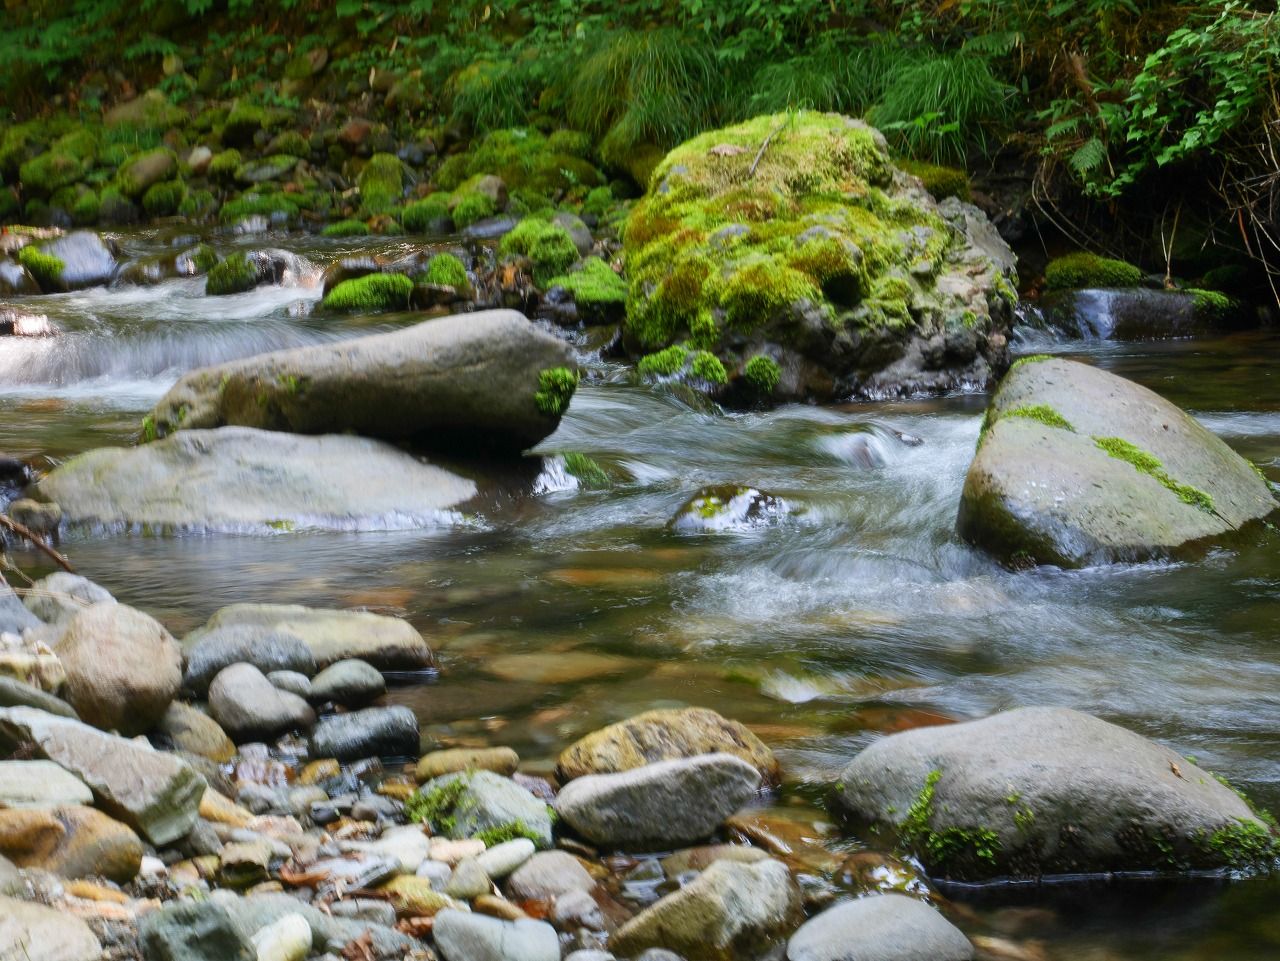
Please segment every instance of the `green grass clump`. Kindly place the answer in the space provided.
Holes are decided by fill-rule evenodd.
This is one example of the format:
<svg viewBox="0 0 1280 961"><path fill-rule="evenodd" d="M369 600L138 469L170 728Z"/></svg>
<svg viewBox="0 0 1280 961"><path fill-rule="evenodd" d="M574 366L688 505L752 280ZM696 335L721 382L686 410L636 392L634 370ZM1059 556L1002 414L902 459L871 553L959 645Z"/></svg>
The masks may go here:
<svg viewBox="0 0 1280 961"><path fill-rule="evenodd" d="M463 291L469 288L469 280L465 266L459 258L452 254L445 252L432 257L422 278L427 283L447 286Z"/></svg>
<svg viewBox="0 0 1280 961"><path fill-rule="evenodd" d="M63 284L61 278L66 265L61 259L54 255L44 253L33 245L29 244L21 249L18 255L19 263L26 268L43 291L47 293L59 290Z"/></svg>
<svg viewBox="0 0 1280 961"><path fill-rule="evenodd" d="M148 215L154 217L163 217L175 214L186 195L186 187L181 181L175 179L154 184L146 190L142 198L142 206Z"/></svg>
<svg viewBox="0 0 1280 961"><path fill-rule="evenodd" d="M1031 419L1047 426L1074 432L1074 428L1064 417L1051 407L1045 404L1025 405L1006 412L1005 416Z"/></svg>
<svg viewBox="0 0 1280 961"><path fill-rule="evenodd" d="M569 232L563 227L535 217L527 217L501 239L499 250L505 255L518 255L526 257L532 262L534 280L541 287L547 287L554 278L563 273L578 260L578 250Z"/></svg>
<svg viewBox="0 0 1280 961"><path fill-rule="evenodd" d="M1119 437L1093 437L1095 445L1110 456L1128 463L1140 472L1151 476L1176 495L1183 502L1209 513L1216 513L1212 496L1196 487L1184 484L1171 477L1165 470L1161 461L1152 454Z"/></svg>
<svg viewBox="0 0 1280 961"><path fill-rule="evenodd" d="M584 454L575 452L570 452L563 455L566 471L577 479L582 487L589 488L603 488L609 486L610 482L609 476L595 460Z"/></svg>
<svg viewBox="0 0 1280 961"><path fill-rule="evenodd" d="M584 259L579 269L560 275L549 280L548 287L562 287L573 294L575 302L579 307L598 308L624 305L627 297L627 285L617 273L599 257L589 257Z"/></svg>
<svg viewBox="0 0 1280 961"><path fill-rule="evenodd" d="M339 237L362 236L369 234L368 225L363 221L351 219L346 219L327 225L321 232L322 236L329 237Z"/></svg>
<svg viewBox="0 0 1280 961"><path fill-rule="evenodd" d="M1049 290L1120 287L1134 286L1142 282L1144 275L1140 268L1124 261L1104 257L1084 252L1077 252L1050 261L1045 270L1045 286Z"/></svg>
<svg viewBox="0 0 1280 961"><path fill-rule="evenodd" d="M777 387L781 377L781 370L776 361L765 355L756 355L749 360L744 369L744 378L763 394L771 395Z"/></svg>
<svg viewBox="0 0 1280 961"><path fill-rule="evenodd" d="M674 375L683 369L689 352L687 348L679 343L641 358L637 365L637 371L641 376L650 377L665 377Z"/></svg>
<svg viewBox="0 0 1280 961"><path fill-rule="evenodd" d="M210 269L207 276L205 293L210 296L219 296L240 293L252 289L258 284L257 268L244 253L233 253Z"/></svg>
<svg viewBox="0 0 1280 961"><path fill-rule="evenodd" d="M404 206L400 214L400 221L406 231L413 233L422 233L427 232L443 222L451 221L448 205L448 196L443 193L437 193Z"/></svg>
<svg viewBox="0 0 1280 961"><path fill-rule="evenodd" d="M578 385L579 378L577 372L565 367L543 369L539 374L539 387L534 398L538 410L546 416L560 417L568 407L571 399Z"/></svg>
<svg viewBox="0 0 1280 961"><path fill-rule="evenodd" d="M357 181L359 188L363 212L368 216L389 213L399 204L403 188L403 165L395 155L387 153L375 153L360 173Z"/></svg>
<svg viewBox="0 0 1280 961"><path fill-rule="evenodd" d="M495 215L498 211L497 202L487 194L476 191L470 191L461 195L454 206L452 212L452 218L457 228L462 229L476 222Z"/></svg>
<svg viewBox="0 0 1280 961"><path fill-rule="evenodd" d="M349 313L370 313L390 310L407 309L414 282L409 277L399 274L371 274L362 277L344 281L332 289L323 301L323 307L330 310Z"/></svg>
<svg viewBox="0 0 1280 961"><path fill-rule="evenodd" d="M248 192L222 206L219 218L225 223L233 223L251 216L262 216L273 219L281 215L289 219L296 218L300 210L295 202L282 193L264 193Z"/></svg>

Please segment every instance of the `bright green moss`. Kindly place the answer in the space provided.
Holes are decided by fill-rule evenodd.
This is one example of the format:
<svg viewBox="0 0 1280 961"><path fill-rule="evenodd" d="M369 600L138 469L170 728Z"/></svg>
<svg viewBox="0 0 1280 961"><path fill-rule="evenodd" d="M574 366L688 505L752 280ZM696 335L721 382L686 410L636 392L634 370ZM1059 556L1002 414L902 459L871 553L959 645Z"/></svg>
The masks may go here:
<svg viewBox="0 0 1280 961"><path fill-rule="evenodd" d="M175 214L186 195L186 186L179 180L171 180L157 183L148 188L142 198L142 206L149 216L156 217L163 217Z"/></svg>
<svg viewBox="0 0 1280 961"><path fill-rule="evenodd" d="M407 309L414 282L409 277L399 274L383 274L379 273L344 281L332 289L323 301L323 308L346 313L371 313L389 310Z"/></svg>
<svg viewBox="0 0 1280 961"><path fill-rule="evenodd" d="M694 376L711 384L723 384L727 382L727 373L723 364L715 355L707 351L703 350L695 353L692 360L691 371Z"/></svg>
<svg viewBox="0 0 1280 961"><path fill-rule="evenodd" d="M475 191L462 194L458 199L452 210L452 218L457 228L462 229L478 221L495 215L498 210L497 204L492 197L487 194Z"/></svg>
<svg viewBox="0 0 1280 961"><path fill-rule="evenodd" d="M720 301L728 322L739 329L750 329L762 323L776 318L798 301L815 301L818 297L818 288L813 279L797 270L773 260L760 260L737 269L724 284Z"/></svg>
<svg viewBox="0 0 1280 961"><path fill-rule="evenodd" d="M604 179L596 168L584 159L583 135L569 131L556 132L548 138L533 128L509 128L494 131L474 142L466 153L453 155L443 162L433 178L436 185L443 190L455 190L469 178L486 174L500 176L514 197L519 196L527 209L537 209L531 201L536 196L539 205L551 197L578 186L593 187L603 183Z"/></svg>
<svg viewBox="0 0 1280 961"><path fill-rule="evenodd" d="M218 205L217 199L209 189L199 189L186 194L179 205L178 210L179 215L194 220L202 220L216 212Z"/></svg>
<svg viewBox="0 0 1280 961"><path fill-rule="evenodd" d="M455 810L467 788L469 782L465 776L457 776L417 791L405 802L405 815L410 822L426 824L434 833L448 835L456 826Z"/></svg>
<svg viewBox="0 0 1280 961"><path fill-rule="evenodd" d="M761 393L765 395L772 395L781 378L781 370L776 361L766 355L756 355L749 360L744 369L744 377Z"/></svg>
<svg viewBox="0 0 1280 961"><path fill-rule="evenodd" d="M400 220L406 231L413 233L425 233L436 229L443 224L447 225L450 219L447 194L437 193L405 206L400 213Z"/></svg>
<svg viewBox="0 0 1280 961"><path fill-rule="evenodd" d="M1074 428L1064 417L1051 407L1045 404L1020 406L1007 412L1005 417L1019 417L1033 420L1050 427L1074 432Z"/></svg>
<svg viewBox="0 0 1280 961"><path fill-rule="evenodd" d="M954 197L967 202L971 199L971 190L969 178L964 170L904 158L895 160L898 167L919 178L927 191L940 201L948 197Z"/></svg>
<svg viewBox="0 0 1280 961"><path fill-rule="evenodd" d="M1001 844L998 834L993 830L985 828L970 829L948 828L940 832L933 829L932 824L936 787L942 776L942 770L935 769L927 775L924 785L898 826L899 841L907 849L925 858L927 866L936 871L945 871L948 865L960 865L966 862L978 861L993 867L996 863Z"/></svg>
<svg viewBox="0 0 1280 961"><path fill-rule="evenodd" d="M627 285L610 266L598 257L587 257L577 270L552 278L548 283L548 287L561 287L572 292L576 305L590 307L620 306L626 303Z"/></svg>
<svg viewBox="0 0 1280 961"><path fill-rule="evenodd" d="M609 187L603 186L594 188L588 192L583 202L582 209L584 213L592 214L598 217L604 216L613 203L613 195Z"/></svg>
<svg viewBox="0 0 1280 961"><path fill-rule="evenodd" d="M158 436L154 415L148 414L143 419L140 429L140 439L141 443L150 443L156 440Z"/></svg>
<svg viewBox="0 0 1280 961"><path fill-rule="evenodd" d="M225 223L233 223L251 216L262 216L272 219L279 217L293 219L298 215L299 209L296 203L283 193L266 193L248 192L223 205L220 211L220 219Z"/></svg>
<svg viewBox="0 0 1280 961"><path fill-rule="evenodd" d="M683 369L689 352L687 348L680 344L676 344L641 358L637 365L637 370L640 375L646 377L665 377L674 375Z"/></svg>
<svg viewBox="0 0 1280 961"><path fill-rule="evenodd" d="M42 290L47 293L60 289L62 284L61 277L66 265L64 261L53 255L44 253L31 243L21 249L18 255L18 260L30 273Z"/></svg>
<svg viewBox="0 0 1280 961"><path fill-rule="evenodd" d="M87 189L78 194L70 210L73 220L77 225L84 226L96 223L99 217L101 205L100 197L96 191Z"/></svg>
<svg viewBox="0 0 1280 961"><path fill-rule="evenodd" d="M37 196L48 197L60 188L75 183L84 173L85 165L75 154L54 149L43 153L21 165L20 178L25 191Z"/></svg>
<svg viewBox="0 0 1280 961"><path fill-rule="evenodd" d="M546 138L546 146L553 153L565 154L582 158L588 156L592 148L592 139L588 134L578 131L561 129L553 132Z"/></svg>
<svg viewBox="0 0 1280 961"><path fill-rule="evenodd" d="M395 155L387 153L375 153L362 170L357 180L362 204L362 209L367 216L389 213L399 204L403 188L403 165Z"/></svg>
<svg viewBox="0 0 1280 961"><path fill-rule="evenodd" d="M608 475L598 463L587 455L575 452L570 452L563 455L566 471L577 479L582 487L590 489L609 487L610 479Z"/></svg>
<svg viewBox="0 0 1280 961"><path fill-rule="evenodd" d="M481 830L475 834L474 838L483 842L488 847L514 840L524 838L539 844L544 843L541 835L529 828L520 819L495 827Z"/></svg>
<svg viewBox="0 0 1280 961"><path fill-rule="evenodd" d="M1036 363L1053 359L1052 355L1044 354L1035 354L1017 358L1010 366L1010 373L1015 370L1024 365Z"/></svg>
<svg viewBox="0 0 1280 961"><path fill-rule="evenodd" d="M541 287L549 286L550 281L578 260L578 252L571 235L565 228L537 217L526 217L510 232L501 239L499 250L505 255L515 254L527 257L532 261L534 281Z"/></svg>
<svg viewBox="0 0 1280 961"><path fill-rule="evenodd" d="M362 236L369 234L369 229L365 221L346 219L328 225L321 231L323 237L339 237Z"/></svg>
<svg viewBox="0 0 1280 961"><path fill-rule="evenodd" d="M216 179L232 179L242 163L242 156L239 150L232 148L215 154L211 159L208 170L209 176Z"/></svg>
<svg viewBox="0 0 1280 961"><path fill-rule="evenodd" d="M206 295L219 296L240 293L254 288L257 284L258 279L256 267L244 253L233 253L210 269L206 281Z"/></svg>
<svg viewBox="0 0 1280 961"><path fill-rule="evenodd" d="M1209 513L1216 513L1211 495L1195 487L1178 482L1166 472L1161 461L1150 453L1119 437L1093 437L1096 446L1112 457L1129 463L1138 471L1151 476L1176 495L1183 502Z"/></svg>
<svg viewBox="0 0 1280 961"><path fill-rule="evenodd" d="M565 367L543 369L539 374L539 387L534 398L536 407L546 416L560 417L568 407L571 399L577 387L579 378L577 372Z"/></svg>
<svg viewBox="0 0 1280 961"><path fill-rule="evenodd" d="M1193 296L1193 305L1196 312L1199 316L1214 322L1220 322L1228 318L1239 309L1239 303L1231 297L1217 290L1199 289L1190 289L1186 291Z"/></svg>
<svg viewBox="0 0 1280 961"><path fill-rule="evenodd" d="M465 265L454 255L446 252L442 252L432 257L429 263L423 279L428 283L448 286L460 291L466 291L470 285Z"/></svg>
<svg viewBox="0 0 1280 961"><path fill-rule="evenodd" d="M1045 285L1049 290L1092 288L1125 287L1137 285L1143 280L1144 275L1140 268L1126 262L1083 252L1077 252L1050 261L1045 270Z"/></svg>

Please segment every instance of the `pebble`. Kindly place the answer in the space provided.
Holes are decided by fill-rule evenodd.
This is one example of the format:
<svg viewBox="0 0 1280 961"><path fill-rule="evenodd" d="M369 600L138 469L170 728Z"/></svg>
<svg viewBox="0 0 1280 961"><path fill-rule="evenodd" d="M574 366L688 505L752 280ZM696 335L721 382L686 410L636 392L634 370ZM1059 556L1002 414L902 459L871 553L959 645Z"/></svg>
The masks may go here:
<svg viewBox="0 0 1280 961"><path fill-rule="evenodd" d="M475 858L467 858L457 863L444 891L453 897L465 900L470 900L492 891L492 881Z"/></svg>
<svg viewBox="0 0 1280 961"><path fill-rule="evenodd" d="M313 942L313 933L306 919L299 914L289 914L252 935L251 942L257 953L257 961L301 961L310 953Z"/></svg>
<svg viewBox="0 0 1280 961"><path fill-rule="evenodd" d="M519 868L535 854L536 847L532 841L526 838L518 838L497 845L481 853L476 859L489 878L499 880L506 877Z"/></svg>

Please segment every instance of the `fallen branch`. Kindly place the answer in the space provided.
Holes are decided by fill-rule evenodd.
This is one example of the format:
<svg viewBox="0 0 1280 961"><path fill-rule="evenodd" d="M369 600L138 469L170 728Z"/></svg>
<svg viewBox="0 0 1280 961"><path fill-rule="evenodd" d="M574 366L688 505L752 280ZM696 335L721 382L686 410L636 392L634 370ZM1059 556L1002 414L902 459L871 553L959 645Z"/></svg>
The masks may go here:
<svg viewBox="0 0 1280 961"><path fill-rule="evenodd" d="M69 573L75 573L74 569L66 558L47 544L33 531L4 514L0 512L0 526L5 528L34 545L39 550L44 553Z"/></svg>
<svg viewBox="0 0 1280 961"><path fill-rule="evenodd" d="M769 145L776 135L787 125L785 121L769 132L767 136L757 152L748 172L748 180L753 177L764 154Z"/></svg>

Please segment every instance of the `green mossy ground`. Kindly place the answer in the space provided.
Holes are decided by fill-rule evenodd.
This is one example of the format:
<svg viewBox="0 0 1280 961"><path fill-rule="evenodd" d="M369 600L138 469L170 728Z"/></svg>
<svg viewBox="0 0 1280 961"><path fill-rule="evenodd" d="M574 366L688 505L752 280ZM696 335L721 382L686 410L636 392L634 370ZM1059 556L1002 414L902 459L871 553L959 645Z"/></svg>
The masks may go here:
<svg viewBox="0 0 1280 961"><path fill-rule="evenodd" d="M457 228L462 229L478 221L494 216L498 211L498 206L495 200L489 195L475 191L462 193L457 199L452 211L452 218Z"/></svg>
<svg viewBox="0 0 1280 961"><path fill-rule="evenodd" d="M324 309L347 313L370 313L408 309L410 296L414 285L409 277L399 274L372 274L344 281L332 289L322 302Z"/></svg>
<svg viewBox="0 0 1280 961"><path fill-rule="evenodd" d="M1125 287L1134 286L1142 282L1144 275L1141 269L1129 263L1084 252L1078 252L1051 260L1045 270L1045 287L1050 290Z"/></svg>

